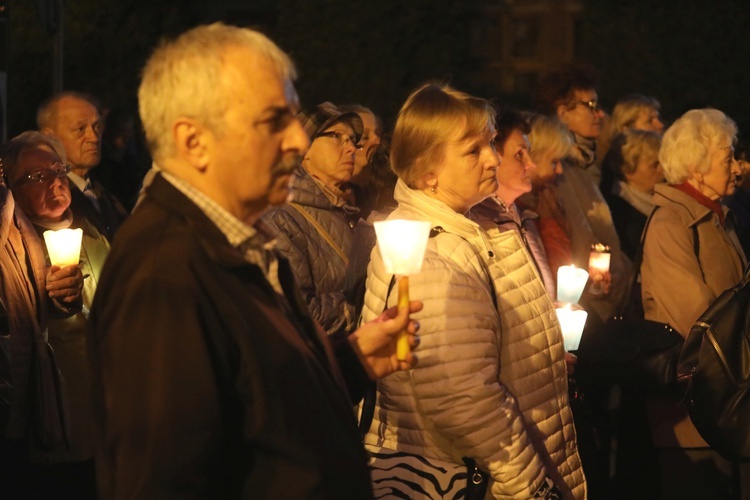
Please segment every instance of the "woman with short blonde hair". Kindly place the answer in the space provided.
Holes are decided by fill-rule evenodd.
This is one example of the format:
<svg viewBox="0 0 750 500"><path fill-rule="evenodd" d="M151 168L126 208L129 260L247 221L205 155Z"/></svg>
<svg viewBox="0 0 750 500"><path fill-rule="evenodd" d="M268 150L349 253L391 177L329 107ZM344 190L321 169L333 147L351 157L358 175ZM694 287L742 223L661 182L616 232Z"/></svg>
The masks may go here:
<svg viewBox="0 0 750 500"><path fill-rule="evenodd" d="M565 354L553 304L517 231L500 231L495 223L465 213L497 191L500 160L495 149L495 114L489 103L444 85L428 84L412 92L399 113L392 142L392 165L399 177L394 194L398 206L388 218L428 221L432 229L421 272L409 277L410 295L423 301L425 309L413 317L420 322L419 367L380 380L372 425L364 440L370 454L375 497L441 498L466 486L464 457L472 459L490 476L489 490L494 498L585 498L586 490L568 398ZM397 301L392 274L387 271L378 248L372 252L362 317L366 321Z"/></svg>

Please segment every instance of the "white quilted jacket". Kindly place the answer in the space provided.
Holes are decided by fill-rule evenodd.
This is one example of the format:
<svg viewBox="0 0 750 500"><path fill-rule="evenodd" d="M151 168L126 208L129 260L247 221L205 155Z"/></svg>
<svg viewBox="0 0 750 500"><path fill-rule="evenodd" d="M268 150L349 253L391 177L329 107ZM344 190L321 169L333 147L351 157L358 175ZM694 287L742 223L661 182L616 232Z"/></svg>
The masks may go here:
<svg viewBox="0 0 750 500"><path fill-rule="evenodd" d="M398 372L378 382L378 397L373 422L365 441L368 450L398 450L460 464L464 456L472 457L492 476L491 493L495 498L530 498L548 474L568 498L585 498L587 493L567 393L567 380L562 337L552 303L521 240L514 231L500 233L495 226L485 228L423 193L409 188L399 180L394 196L400 205L388 218L426 220L445 231L429 241L422 272L410 277L410 297L424 302L424 309L412 317L421 323L418 367L407 372ZM386 272L376 246L369 266L363 320L370 321L383 311L391 275ZM388 306L396 304L398 295L396 286L388 298ZM492 293L496 293L497 309L493 303ZM487 271L492 275L492 287Z"/></svg>

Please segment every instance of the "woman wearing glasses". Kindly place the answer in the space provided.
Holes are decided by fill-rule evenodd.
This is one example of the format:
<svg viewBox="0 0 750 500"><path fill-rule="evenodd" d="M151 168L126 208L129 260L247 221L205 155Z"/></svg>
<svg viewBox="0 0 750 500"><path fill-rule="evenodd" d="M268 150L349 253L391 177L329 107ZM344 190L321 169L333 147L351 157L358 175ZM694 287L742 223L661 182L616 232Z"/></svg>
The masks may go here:
<svg viewBox="0 0 750 500"><path fill-rule="evenodd" d="M271 210L263 218L276 228L277 249L289 260L312 315L328 334L349 332L354 324L353 309L346 301L343 291L345 274L352 245L352 231L359 217L357 208L353 205L343 187L351 178L354 170L356 152L363 129L363 122L357 113L343 113L331 103L327 102L300 113L299 117L312 142L292 180L291 202Z"/></svg>
<svg viewBox="0 0 750 500"><path fill-rule="evenodd" d="M63 490L78 498L95 498L93 453L94 441L90 390L90 379L87 356L86 326L99 275L109 250L108 241L87 220L75 220L70 209L71 195L66 174L71 170L65 163L64 149L56 138L29 130L5 144L0 152L10 188L18 205L28 217L41 238L44 231L80 227L83 231L80 266L84 276L83 294L83 307L81 311L65 319L54 319L49 322L49 342L53 349L61 372L66 381L70 408L71 437L69 451L32 450L32 460L41 463L38 467L46 478L55 476L56 480L43 481L37 486L56 496Z"/></svg>

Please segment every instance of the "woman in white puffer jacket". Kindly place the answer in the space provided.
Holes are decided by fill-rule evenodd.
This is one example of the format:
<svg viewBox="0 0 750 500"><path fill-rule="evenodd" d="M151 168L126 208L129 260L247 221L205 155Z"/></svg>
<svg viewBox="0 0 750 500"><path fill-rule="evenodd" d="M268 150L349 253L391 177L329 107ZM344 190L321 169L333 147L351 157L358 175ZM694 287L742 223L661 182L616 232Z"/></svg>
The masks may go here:
<svg viewBox="0 0 750 500"><path fill-rule="evenodd" d="M365 444L373 457L371 463L375 496L440 497L462 480L450 484L452 470L459 471L464 457L474 459L479 467L490 474L488 494L496 498L586 498L586 491L567 394L565 354L553 304L523 243L514 231L500 233L494 224L478 223L464 216L470 208L495 192L497 185L495 173L500 161L494 149L494 112L488 102L456 91L449 87L429 84L413 92L400 111L393 136L391 160L399 179L394 195L399 206L388 218L430 221L433 228L421 273L410 276L410 295L424 302L424 310L413 317L422 323L418 366L407 372L396 373L378 382L377 403ZM370 320L398 300L378 250L374 250L369 268L363 320Z"/></svg>

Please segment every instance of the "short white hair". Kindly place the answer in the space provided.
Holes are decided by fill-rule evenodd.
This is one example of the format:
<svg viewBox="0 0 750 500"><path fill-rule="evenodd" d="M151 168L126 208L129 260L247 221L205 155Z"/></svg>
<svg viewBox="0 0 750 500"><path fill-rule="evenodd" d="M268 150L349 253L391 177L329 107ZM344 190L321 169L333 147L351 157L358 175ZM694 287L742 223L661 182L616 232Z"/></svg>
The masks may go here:
<svg viewBox="0 0 750 500"><path fill-rule="evenodd" d="M171 41L162 42L146 63L138 93L140 115L151 154L158 161L175 153L171 130L174 123L179 117L188 117L198 120L219 136L223 133L223 116L231 104L229 91L223 83L224 57L229 48L247 48L269 61L284 80L293 81L296 77L296 71L290 58L271 40L259 32L250 29L216 23L195 27Z"/></svg>
<svg viewBox="0 0 750 500"><path fill-rule="evenodd" d="M712 108L689 110L672 124L664 134L659 154L659 161L662 166L667 182L674 185L683 183L690 178L692 173L705 173L710 169L711 163L708 150L712 147L721 147L734 144L736 140L737 128L733 120L720 111Z"/></svg>
<svg viewBox="0 0 750 500"><path fill-rule="evenodd" d="M573 137L568 129L557 117L553 116L533 114L529 114L525 117L530 124L531 130L528 137L531 148L529 153L531 157L535 162L541 159L542 155L548 152L552 153L554 157L562 158L567 156L574 142Z"/></svg>

